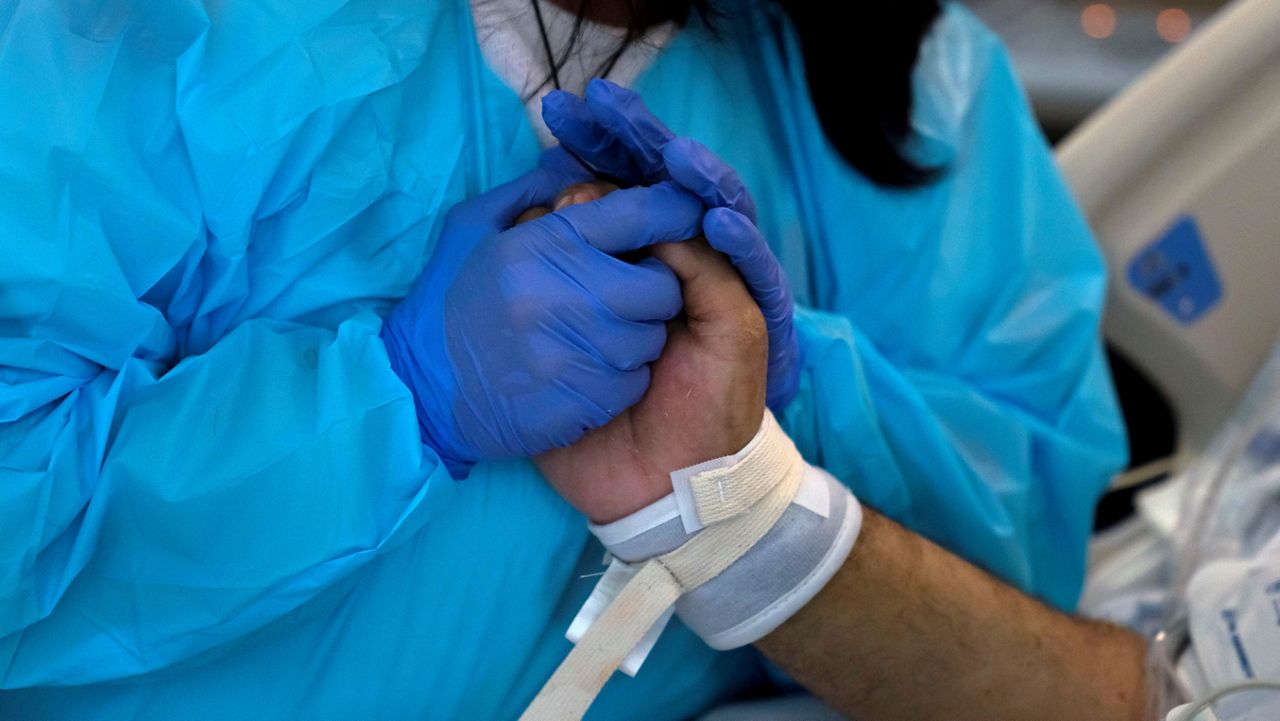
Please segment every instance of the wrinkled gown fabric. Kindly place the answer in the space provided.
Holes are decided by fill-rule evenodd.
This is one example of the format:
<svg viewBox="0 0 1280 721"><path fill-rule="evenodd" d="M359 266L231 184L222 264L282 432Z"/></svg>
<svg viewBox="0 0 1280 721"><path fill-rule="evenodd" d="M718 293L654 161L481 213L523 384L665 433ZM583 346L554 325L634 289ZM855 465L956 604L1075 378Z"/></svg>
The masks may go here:
<svg viewBox="0 0 1280 721"><path fill-rule="evenodd" d="M449 207L532 168L541 150L519 99L482 62L465 0L256 0L232 3L5 0L0 8L0 719L496 719L515 718L568 649L562 634L602 568L585 524L524 461L481 465L458 483L420 442L413 403L378 338L380 319L421 273ZM839 477L865 502L1056 606L1070 609L1079 592L1093 501L1124 457L1122 429L1097 337L1105 270L1085 224L1069 197L996 39L961 8L949 6L925 45L915 74L920 157L948 168L940 183L908 192L878 189L844 164L823 137L809 101L794 36L768 6L730 2L718 39L696 24L684 29L636 84L653 110L678 133L697 137L739 170L758 202L760 226L792 279L805 362L799 395L782 417L807 459ZM715 653L675 623L634 680L617 674L591 711L594 719L681 719L752 684L764 673L755 652Z"/></svg>

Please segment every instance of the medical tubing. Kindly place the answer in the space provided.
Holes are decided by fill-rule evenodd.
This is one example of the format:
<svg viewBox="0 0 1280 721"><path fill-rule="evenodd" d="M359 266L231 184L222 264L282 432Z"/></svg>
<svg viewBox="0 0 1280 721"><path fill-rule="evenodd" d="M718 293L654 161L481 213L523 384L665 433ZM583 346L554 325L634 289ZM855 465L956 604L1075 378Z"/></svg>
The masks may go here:
<svg viewBox="0 0 1280 721"><path fill-rule="evenodd" d="M1239 693L1255 690L1269 690L1280 692L1280 679L1275 680L1259 679L1226 685L1218 688L1181 711L1176 719L1170 721L1192 721L1199 714L1215 703L1229 696Z"/></svg>

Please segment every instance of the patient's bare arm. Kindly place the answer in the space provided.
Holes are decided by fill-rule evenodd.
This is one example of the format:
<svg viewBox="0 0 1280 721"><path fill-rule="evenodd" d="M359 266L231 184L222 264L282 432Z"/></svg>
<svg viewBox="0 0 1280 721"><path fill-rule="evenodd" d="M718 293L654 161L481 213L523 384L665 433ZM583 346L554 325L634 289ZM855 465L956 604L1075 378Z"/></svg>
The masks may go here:
<svg viewBox="0 0 1280 721"><path fill-rule="evenodd" d="M997 580L941 548L867 509L862 531L842 569L806 607L756 645L800 683L846 715L865 721L1138 721L1144 718L1144 641L1127 630L1057 612Z"/></svg>
<svg viewBox="0 0 1280 721"><path fill-rule="evenodd" d="M861 721L1081 721L1138 721L1144 713L1144 642L1125 630L1056 612L867 508L860 534L842 569L807 606L756 645L804 686L842 712ZM539 465L561 494L595 521L609 521L644 506L671 491L668 471L737 450L754 434L763 410L764 344L762 320L730 264L703 244L687 243L657 249L685 283L686 305L693 316L674 328L670 351L655 367L653 392L637 407L572 447L540 456ZM557 203L587 202L607 193L613 186L591 182L568 189ZM530 218L549 211L535 208Z"/></svg>

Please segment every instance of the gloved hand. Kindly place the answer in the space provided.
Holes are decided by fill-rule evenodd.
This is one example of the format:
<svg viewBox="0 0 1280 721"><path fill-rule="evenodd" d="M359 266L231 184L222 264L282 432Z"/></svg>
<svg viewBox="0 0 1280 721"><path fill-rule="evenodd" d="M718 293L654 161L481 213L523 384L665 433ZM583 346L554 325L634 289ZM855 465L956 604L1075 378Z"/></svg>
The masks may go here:
<svg viewBox="0 0 1280 721"><path fill-rule="evenodd" d="M641 399L650 381L648 363L659 357L666 341L665 322L681 312L681 288L669 268L653 258L630 264L613 256L657 243L683 240L699 234L704 208L697 198L668 182L616 192L598 201L570 207L514 228L515 217L531 206L547 205L562 188L591 176L561 149L546 152L537 170L456 206L447 216L437 249L411 293L388 316L381 333L394 369L414 394L423 441L436 451L455 476L463 476L474 462L507 457L526 457L569 444Z"/></svg>
<svg viewBox="0 0 1280 721"><path fill-rule="evenodd" d="M578 719L616 667L634 675L673 611L713 648L728 649L752 643L774 630L817 594L847 558L860 528L860 507L849 491L831 476L807 464L764 407L768 344L762 316L733 265L701 241L656 246L653 251L682 281L685 314L671 325L670 335L643 400L569 447L555 450L534 459L556 491L593 520L608 522L591 528L614 558L566 634L576 645L522 716L522 721ZM567 201L607 191L607 186L585 184L566 194Z"/></svg>
<svg viewBox="0 0 1280 721"><path fill-rule="evenodd" d="M767 344L763 319L731 263L700 240L654 246L651 252L681 279L684 314L668 325L667 341L660 358L652 366L651 382L644 399L569 447L556 449L534 459L558 493L594 521L609 521L634 511L672 492L669 471L736 452L759 430L765 399ZM613 186L598 182L575 185L561 200L574 203L606 195Z"/></svg>
<svg viewBox="0 0 1280 721"><path fill-rule="evenodd" d="M755 203L736 172L702 144L689 138L678 138L644 106L639 94L604 80L592 80L583 98L558 90L543 98L543 119L561 144L597 171L629 185L671 181L701 198L709 209L702 229L710 245L730 258L764 316L769 340L767 407L778 411L797 394L802 358L792 322L793 302L790 288L778 262L754 223L756 215Z"/></svg>

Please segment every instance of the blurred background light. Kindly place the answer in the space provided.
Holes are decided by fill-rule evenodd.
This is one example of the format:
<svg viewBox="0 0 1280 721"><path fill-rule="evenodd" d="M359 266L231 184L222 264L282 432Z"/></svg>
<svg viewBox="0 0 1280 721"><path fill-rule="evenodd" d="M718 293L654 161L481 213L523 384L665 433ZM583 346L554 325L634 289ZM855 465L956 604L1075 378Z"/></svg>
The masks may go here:
<svg viewBox="0 0 1280 721"><path fill-rule="evenodd" d="M1086 6L1081 14L1081 23L1083 31L1092 38L1099 39L1104 39L1112 36L1116 27L1116 14L1114 8L1104 3L1097 3Z"/></svg>
<svg viewBox="0 0 1280 721"><path fill-rule="evenodd" d="M1188 12L1179 8L1169 8L1159 12L1156 18L1156 29L1159 36L1167 42L1172 43L1178 43L1190 36L1192 28L1192 22Z"/></svg>
<svg viewBox="0 0 1280 721"><path fill-rule="evenodd" d="M1033 0L961 0L1001 37L1009 50L1016 70L1028 94L1049 140L1056 141L1205 24L1213 13L1227 4L1227 0Z"/></svg>

